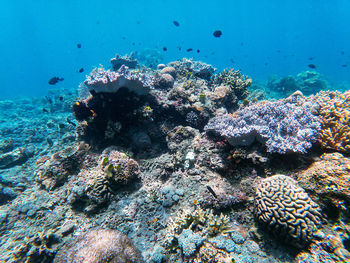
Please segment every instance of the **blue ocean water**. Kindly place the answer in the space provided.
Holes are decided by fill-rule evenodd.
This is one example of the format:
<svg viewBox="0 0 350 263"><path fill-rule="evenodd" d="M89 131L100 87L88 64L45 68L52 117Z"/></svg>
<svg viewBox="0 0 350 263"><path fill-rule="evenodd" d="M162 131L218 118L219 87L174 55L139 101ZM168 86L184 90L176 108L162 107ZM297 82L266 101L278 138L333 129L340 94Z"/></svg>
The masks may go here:
<svg viewBox="0 0 350 263"><path fill-rule="evenodd" d="M284 1L271 0L267 1L242 0L220 1L148 0L121 1L41 0L36 1L22 0L1 0L0 25L2 36L0 43L1 62L0 67L0 98L7 98L45 95L50 87L48 80L54 76L63 77L64 81L57 83L57 87L76 89L93 67L101 64L110 65L106 58L111 58L117 53L122 54L150 49L159 51L164 63L185 57L190 57L210 63L220 70L227 67L234 67L256 80L264 80L273 74L284 76L290 74L294 75L308 69L308 64L315 64L317 70L327 78L332 85L350 82L350 2L346 0L327 1L323 0L292 1L288 0ZM212 33L216 30L221 30L223 34L220 38L215 38ZM180 26L176 27L172 21L178 21ZM83 73L78 72L80 68L85 68ZM77 43L81 43L82 47L77 49ZM193 51L187 52L190 47Z"/></svg>

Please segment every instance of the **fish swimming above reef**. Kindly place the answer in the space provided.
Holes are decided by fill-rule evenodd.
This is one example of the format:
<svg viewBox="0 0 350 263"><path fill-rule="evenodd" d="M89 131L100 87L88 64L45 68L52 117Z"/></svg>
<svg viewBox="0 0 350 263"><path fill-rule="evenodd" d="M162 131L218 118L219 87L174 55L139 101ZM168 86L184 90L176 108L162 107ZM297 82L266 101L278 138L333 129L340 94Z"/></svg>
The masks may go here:
<svg viewBox="0 0 350 263"><path fill-rule="evenodd" d="M215 32L214 30L213 36L217 38L221 37L222 33L222 31L220 30L216 30Z"/></svg>
<svg viewBox="0 0 350 263"><path fill-rule="evenodd" d="M193 50L192 48L189 48L185 51L189 52Z"/></svg>
<svg viewBox="0 0 350 263"><path fill-rule="evenodd" d="M313 64L309 64L308 66L309 68L316 69L316 65Z"/></svg>
<svg viewBox="0 0 350 263"><path fill-rule="evenodd" d="M84 72L84 68L80 68L78 72L80 73Z"/></svg>
<svg viewBox="0 0 350 263"><path fill-rule="evenodd" d="M54 85L59 82L64 80L64 78L54 77L52 77L48 82L48 84L53 85Z"/></svg>
<svg viewBox="0 0 350 263"><path fill-rule="evenodd" d="M181 26L180 25L178 21L173 21L173 24L177 27Z"/></svg>
<svg viewBox="0 0 350 263"><path fill-rule="evenodd" d="M81 48L82 47L81 43L78 43L77 46L77 48Z"/></svg>
<svg viewBox="0 0 350 263"><path fill-rule="evenodd" d="M167 47L163 47L163 51L167 51Z"/></svg>

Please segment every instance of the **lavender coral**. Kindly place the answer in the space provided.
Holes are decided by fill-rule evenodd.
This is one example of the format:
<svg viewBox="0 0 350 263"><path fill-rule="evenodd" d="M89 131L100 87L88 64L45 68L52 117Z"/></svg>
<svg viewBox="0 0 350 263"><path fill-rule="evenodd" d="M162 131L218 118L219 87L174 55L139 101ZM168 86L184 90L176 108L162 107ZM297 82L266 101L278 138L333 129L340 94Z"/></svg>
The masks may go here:
<svg viewBox="0 0 350 263"><path fill-rule="evenodd" d="M121 88L125 87L130 91L132 91L140 95L147 94L153 85L154 80L152 76L135 71L130 71L127 66L122 65L117 71L106 70L101 67L101 68L94 69L84 82L84 83L88 88L90 92L100 93L101 92L115 93Z"/></svg>
<svg viewBox="0 0 350 263"><path fill-rule="evenodd" d="M299 106L282 101L270 102L265 101L250 106L232 114L212 118L204 129L208 132L213 132L227 139L230 144L234 146L241 145L250 145L255 140L265 144L268 152L275 152L283 154L288 152L305 153L307 149L311 147L313 142L315 142L320 129L320 123L319 118L313 115L308 107L304 106Z"/></svg>

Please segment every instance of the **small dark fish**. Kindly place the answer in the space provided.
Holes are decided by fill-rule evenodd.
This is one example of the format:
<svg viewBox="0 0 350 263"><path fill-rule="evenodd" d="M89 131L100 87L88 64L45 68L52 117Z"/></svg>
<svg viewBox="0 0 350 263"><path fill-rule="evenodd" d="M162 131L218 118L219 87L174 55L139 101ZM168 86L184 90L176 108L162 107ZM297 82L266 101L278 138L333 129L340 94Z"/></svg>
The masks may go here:
<svg viewBox="0 0 350 263"><path fill-rule="evenodd" d="M217 38L221 37L222 33L222 31L221 30L217 30L213 32L213 36Z"/></svg>
<svg viewBox="0 0 350 263"><path fill-rule="evenodd" d="M49 112L47 109L43 108L42 107L42 111L46 113L50 113Z"/></svg>
<svg viewBox="0 0 350 263"><path fill-rule="evenodd" d="M217 198L217 196L213 189L209 186L207 184L207 188L210 193L216 198Z"/></svg>
<svg viewBox="0 0 350 263"><path fill-rule="evenodd" d="M80 73L84 72L84 68L80 68L79 70L79 74Z"/></svg>
<svg viewBox="0 0 350 263"><path fill-rule="evenodd" d="M235 62L233 58L232 59L231 57L230 62L234 64Z"/></svg>
<svg viewBox="0 0 350 263"><path fill-rule="evenodd" d="M314 59L314 57L309 57L308 60L310 60L310 61Z"/></svg>
<svg viewBox="0 0 350 263"><path fill-rule="evenodd" d="M181 51L181 47L178 47L178 50Z"/></svg>
<svg viewBox="0 0 350 263"><path fill-rule="evenodd" d="M344 55L346 53L343 51L341 51L341 55Z"/></svg>
<svg viewBox="0 0 350 263"><path fill-rule="evenodd" d="M193 50L192 48L189 48L185 51L189 52Z"/></svg>
<svg viewBox="0 0 350 263"><path fill-rule="evenodd" d="M197 49L197 53L200 53L200 51L201 50Z"/></svg>
<svg viewBox="0 0 350 263"><path fill-rule="evenodd" d="M63 96L60 96L59 99L61 101L63 101Z"/></svg>
<svg viewBox="0 0 350 263"><path fill-rule="evenodd" d="M124 36L121 38L124 40L127 38Z"/></svg>
<svg viewBox="0 0 350 263"><path fill-rule="evenodd" d="M47 103L52 104L53 102L53 101L49 96L45 96L45 99L49 102Z"/></svg>
<svg viewBox="0 0 350 263"><path fill-rule="evenodd" d="M65 78L53 77L48 81L48 84L53 85L54 85L60 81L63 81L64 79Z"/></svg>
<svg viewBox="0 0 350 263"><path fill-rule="evenodd" d="M82 47L81 43L78 43L77 46L77 48L81 48Z"/></svg>
<svg viewBox="0 0 350 263"><path fill-rule="evenodd" d="M163 51L167 51L167 47L163 47Z"/></svg>
<svg viewBox="0 0 350 263"><path fill-rule="evenodd" d="M135 43L133 41L132 45L135 46Z"/></svg>
<svg viewBox="0 0 350 263"><path fill-rule="evenodd" d="M74 127L76 127L76 124L67 117L66 119L68 123Z"/></svg>
<svg viewBox="0 0 350 263"><path fill-rule="evenodd" d="M173 21L173 24L177 27L181 26L180 25L178 21Z"/></svg>
<svg viewBox="0 0 350 263"><path fill-rule="evenodd" d="M342 67L347 67L347 64L343 64Z"/></svg>
<svg viewBox="0 0 350 263"><path fill-rule="evenodd" d="M316 65L313 64L309 64L308 66L309 68L316 69Z"/></svg>

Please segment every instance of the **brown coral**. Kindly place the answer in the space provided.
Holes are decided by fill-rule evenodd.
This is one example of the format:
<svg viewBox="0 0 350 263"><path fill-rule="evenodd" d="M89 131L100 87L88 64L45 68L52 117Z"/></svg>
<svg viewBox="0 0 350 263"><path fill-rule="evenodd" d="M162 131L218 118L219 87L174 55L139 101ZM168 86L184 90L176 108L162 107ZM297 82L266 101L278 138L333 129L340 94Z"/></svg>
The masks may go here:
<svg viewBox="0 0 350 263"><path fill-rule="evenodd" d="M258 221L264 226L275 236L280 238L286 242L297 247L302 247L309 243L313 238L313 234L317 231L322 218L319 206L314 202L311 199L303 189L299 187L293 179L284 175L274 175L261 181L257 188L255 200L255 215Z"/></svg>
<svg viewBox="0 0 350 263"><path fill-rule="evenodd" d="M54 260L54 263L72 262L73 263L83 262L90 263L106 262L115 263L135 263L144 262L138 249L134 247L131 240L127 236L116 230L100 229L95 229L80 236L68 243L58 252Z"/></svg>
<svg viewBox="0 0 350 263"><path fill-rule="evenodd" d="M321 160L313 163L309 168L297 174L297 180L304 189L318 195L325 196L331 199L334 205L338 205L340 200L344 200L344 198L350 201L350 159L345 157L339 153L329 153L321 156Z"/></svg>
<svg viewBox="0 0 350 263"><path fill-rule="evenodd" d="M338 92L320 91L315 97L316 101L320 107L318 113L321 119L322 129L320 133L319 140L321 146L327 149L331 149L344 152L349 152L350 150L350 91L342 93Z"/></svg>

